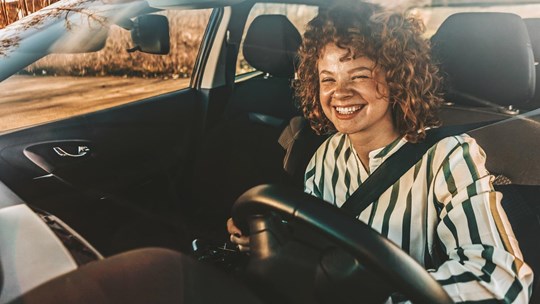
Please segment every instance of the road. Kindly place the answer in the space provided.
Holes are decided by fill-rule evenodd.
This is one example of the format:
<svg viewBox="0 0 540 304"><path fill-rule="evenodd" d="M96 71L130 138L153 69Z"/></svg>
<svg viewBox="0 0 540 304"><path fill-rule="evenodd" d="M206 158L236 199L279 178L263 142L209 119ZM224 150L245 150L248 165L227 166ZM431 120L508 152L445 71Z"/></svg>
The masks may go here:
<svg viewBox="0 0 540 304"><path fill-rule="evenodd" d="M120 105L153 96L187 87L190 79L153 79L114 77L77 77L27 76L15 75L0 84L0 132L62 119Z"/></svg>

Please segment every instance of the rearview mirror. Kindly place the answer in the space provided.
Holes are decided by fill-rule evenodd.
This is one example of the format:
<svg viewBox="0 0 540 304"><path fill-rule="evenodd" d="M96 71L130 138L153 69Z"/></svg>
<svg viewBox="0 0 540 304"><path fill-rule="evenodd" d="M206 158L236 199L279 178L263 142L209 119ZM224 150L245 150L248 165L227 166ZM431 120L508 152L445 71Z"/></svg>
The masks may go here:
<svg viewBox="0 0 540 304"><path fill-rule="evenodd" d="M165 16L157 15L144 15L138 17L133 21L131 29L131 35L134 47L128 50L130 52L139 51L152 54L164 55L169 53L170 49L169 26L167 18Z"/></svg>

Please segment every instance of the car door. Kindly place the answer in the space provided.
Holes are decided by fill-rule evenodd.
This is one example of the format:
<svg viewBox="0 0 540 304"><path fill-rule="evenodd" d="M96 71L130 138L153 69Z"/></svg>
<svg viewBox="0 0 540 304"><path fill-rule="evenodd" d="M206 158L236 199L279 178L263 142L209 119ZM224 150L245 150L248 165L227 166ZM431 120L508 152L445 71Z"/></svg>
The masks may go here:
<svg viewBox="0 0 540 304"><path fill-rule="evenodd" d="M188 238L183 221L189 208L183 185L188 181L199 138L203 129L206 113L205 98L190 77L198 70L202 71L204 59L199 45L208 46L215 28L210 27L202 37L208 23L215 25L221 10L212 11L207 9L158 13L168 17L170 26L171 51L168 56L144 54L140 52L125 52L125 44L115 48L107 46L96 54L50 55L31 65L1 84L0 112L7 129L0 137L0 180L6 184L28 204L56 215L76 230L105 255L140 246L165 246L183 250ZM125 38L124 29L110 28L108 44L114 44ZM71 61L69 69L57 63Z"/></svg>

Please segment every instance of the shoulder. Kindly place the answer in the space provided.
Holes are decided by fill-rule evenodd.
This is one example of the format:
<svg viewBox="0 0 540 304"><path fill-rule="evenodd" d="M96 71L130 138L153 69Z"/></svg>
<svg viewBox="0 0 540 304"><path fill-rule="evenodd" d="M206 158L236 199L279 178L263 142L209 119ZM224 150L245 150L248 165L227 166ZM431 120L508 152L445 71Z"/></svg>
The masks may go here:
<svg viewBox="0 0 540 304"><path fill-rule="evenodd" d="M333 134L322 143L316 151L314 157L320 158L324 158L324 155L328 153L329 152L334 151L347 140L347 138L346 134L340 133L336 133L334 134Z"/></svg>
<svg viewBox="0 0 540 304"><path fill-rule="evenodd" d="M478 166L482 166L485 164L486 154L476 141L475 139L467 134L462 134L460 135L450 136L442 139L428 150L427 157L431 159L432 165L435 167L440 167L443 163L447 163L451 162L454 165L459 162L464 161L470 164L474 164Z"/></svg>
<svg viewBox="0 0 540 304"><path fill-rule="evenodd" d="M463 146L472 147L480 147L474 138L465 133L464 134L451 136L446 137L438 141L434 146L430 148L430 151L437 153L437 154L448 155L452 153L458 149L465 147Z"/></svg>
<svg viewBox="0 0 540 304"><path fill-rule="evenodd" d="M340 145L343 146L347 139L346 135L342 133L335 133L325 140L318 148L312 157L308 165L307 170L316 167L322 166L329 157L334 157L335 152L339 149Z"/></svg>

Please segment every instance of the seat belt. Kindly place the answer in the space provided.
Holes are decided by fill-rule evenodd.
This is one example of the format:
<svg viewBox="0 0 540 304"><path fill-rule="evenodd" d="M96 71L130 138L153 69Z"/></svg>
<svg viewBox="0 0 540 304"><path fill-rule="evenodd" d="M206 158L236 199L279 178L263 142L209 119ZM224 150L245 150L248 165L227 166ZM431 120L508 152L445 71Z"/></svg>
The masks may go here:
<svg viewBox="0 0 540 304"><path fill-rule="evenodd" d="M425 153L438 142L444 138L458 135L501 121L500 119L493 121L481 122L462 125L443 127L431 129L426 131L427 135L424 141L419 143L407 143L382 163L357 189L344 203L340 209L344 211L352 216L356 217L364 210L376 200L422 158Z"/></svg>

